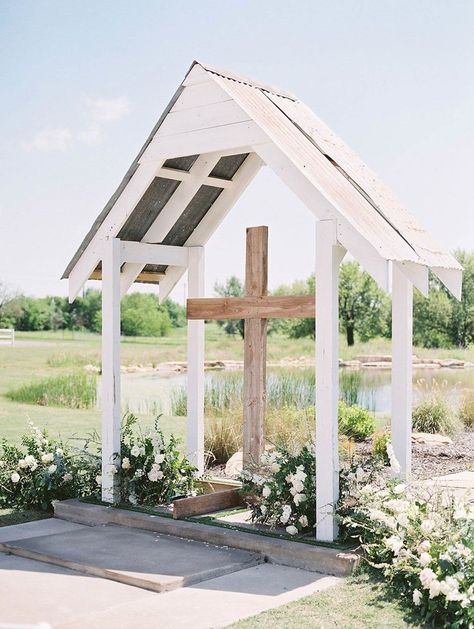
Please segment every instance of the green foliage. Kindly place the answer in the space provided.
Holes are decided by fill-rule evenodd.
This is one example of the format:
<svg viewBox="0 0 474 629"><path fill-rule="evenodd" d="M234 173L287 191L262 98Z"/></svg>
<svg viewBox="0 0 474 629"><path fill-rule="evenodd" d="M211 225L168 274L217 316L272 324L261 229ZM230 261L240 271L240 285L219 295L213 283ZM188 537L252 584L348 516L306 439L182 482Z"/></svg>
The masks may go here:
<svg viewBox="0 0 474 629"><path fill-rule="evenodd" d="M306 444L298 453L292 453L282 448L278 448L271 452L264 455L261 466L250 468L243 471L240 477L243 483L242 492L245 496L252 495L249 505L252 513L252 521L275 526L284 526L287 534L294 535L302 531L312 530L315 523L315 511L314 504L315 498L316 476L314 447Z"/></svg>
<svg viewBox="0 0 474 629"><path fill-rule="evenodd" d="M448 435L455 433L459 428L459 423L448 402L442 396L434 395L415 403L412 414L412 423L413 431L437 434L438 433Z"/></svg>
<svg viewBox="0 0 474 629"><path fill-rule="evenodd" d="M75 409L86 408L94 408L96 403L97 390L96 377L92 375L88 375L81 373L75 373L66 375L51 377L7 391L4 395L10 400L22 403L71 408Z"/></svg>
<svg viewBox="0 0 474 629"><path fill-rule="evenodd" d="M162 305L167 312L173 328L180 328L185 326L187 322L186 317L186 308L179 304L168 298L164 302Z"/></svg>
<svg viewBox="0 0 474 629"><path fill-rule="evenodd" d="M95 479L100 469L100 458L90 451L87 441L82 449L72 448L61 440L52 439L43 431L30 424L30 432L23 435L20 446L10 445L3 439L0 451L0 506L22 509L49 509L53 500L59 500L93 494L97 492L98 487Z"/></svg>
<svg viewBox="0 0 474 629"><path fill-rule="evenodd" d="M454 255L464 268L462 291L462 297L460 302L451 297L452 309L449 331L450 338L453 345L463 348L467 347L474 342L474 252L468 252L461 250L456 250Z"/></svg>
<svg viewBox="0 0 474 629"><path fill-rule="evenodd" d="M338 410L339 432L344 435L357 441L362 441L373 434L375 429L375 420L368 410L356 405L348 406L345 402L340 400Z"/></svg>
<svg viewBox="0 0 474 629"><path fill-rule="evenodd" d="M121 308L121 332L126 336L154 336L158 337L168 335L171 329L171 323L167 309L160 305L156 296L150 294L138 293L133 293L124 297Z"/></svg>
<svg viewBox="0 0 474 629"><path fill-rule="evenodd" d="M449 326L452 313L452 301L445 290L443 290L439 282L432 275L430 278L430 288L428 298L424 297L418 290L414 291L413 302L413 344L428 348L449 347L453 345L452 344L449 333Z"/></svg>
<svg viewBox="0 0 474 629"><path fill-rule="evenodd" d="M470 429L474 429L474 390L466 393L460 405L459 412L459 420L466 428Z"/></svg>
<svg viewBox="0 0 474 629"><path fill-rule="evenodd" d="M244 287L241 281L236 276L232 276L223 284L215 283L214 290L216 294L222 297L241 297L244 293ZM227 334L232 335L239 334L243 339L244 335L244 320L217 320L218 325L222 327Z"/></svg>
<svg viewBox="0 0 474 629"><path fill-rule="evenodd" d="M388 481L376 466L369 463L346 471L341 474L341 496L337 510L342 533L361 544L367 564L384 578L390 590L409 605L414 615L424 626L466 628L472 627L474 620L474 511L471 505L459 498L448 499L444 492L428 494L425 485L415 484L408 486L398 481Z"/></svg>
<svg viewBox="0 0 474 629"><path fill-rule="evenodd" d="M340 399L344 401L348 405L358 404L360 400L363 376L360 370L342 369L339 374Z"/></svg>
<svg viewBox="0 0 474 629"><path fill-rule="evenodd" d="M146 434L142 433L137 424L137 418L132 414L127 414L124 418L122 425L121 454L121 463L117 473L120 483L122 501L134 504L152 505L169 504L177 496L189 495L194 490L194 475L196 468L190 464L186 457L181 455L179 446L180 442L172 434L167 443L159 426L159 417L155 422L154 430Z"/></svg>
<svg viewBox="0 0 474 629"><path fill-rule="evenodd" d="M387 323L389 311L389 301L386 295L377 285L367 272L361 270L359 265L356 261L343 263L340 268L339 291L339 305L340 325L346 336L348 346L354 345L356 332L361 341L365 342L372 338L385 335L387 331Z"/></svg>
<svg viewBox="0 0 474 629"><path fill-rule="evenodd" d="M277 326L277 330L286 333L289 338L301 338L306 337L315 338L315 320L312 318L301 319L273 320ZM277 295L315 295L315 276L313 274L308 277L306 281L294 281L290 286L283 285L277 288L272 294Z"/></svg>
<svg viewBox="0 0 474 629"><path fill-rule="evenodd" d="M382 461L385 465L389 465L389 458L387 452L387 447L390 441L390 434L387 432L379 432L373 434L372 441L372 454L375 460Z"/></svg>

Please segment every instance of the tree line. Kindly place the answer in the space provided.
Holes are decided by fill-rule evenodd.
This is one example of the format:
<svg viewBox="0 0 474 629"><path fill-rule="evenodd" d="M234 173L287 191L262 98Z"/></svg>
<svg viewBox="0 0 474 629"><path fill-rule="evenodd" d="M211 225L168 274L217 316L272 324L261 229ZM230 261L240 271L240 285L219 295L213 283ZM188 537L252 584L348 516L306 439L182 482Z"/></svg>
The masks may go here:
<svg viewBox="0 0 474 629"><path fill-rule="evenodd" d="M474 252L459 250L453 253L464 268L462 295L461 301L456 300L434 275L430 274L429 293L427 299L415 288L413 303L413 340L415 345L430 348L465 348L474 342ZM339 291L339 306L340 330L346 336L347 344L351 347L357 339L364 342L376 337L391 337L391 308L390 297L382 291L368 273L362 270L359 264L353 261L343 263L340 268ZM270 320L268 329L269 333L280 332L292 338L298 338L306 336L314 337L315 329L314 319L292 319L290 320ZM297 281L290 285L283 285L273 291L274 295L315 294L315 279L312 275L304 281ZM244 294L244 284L234 275L223 284L216 284L215 291L218 295L225 297L238 297ZM219 323L227 333L244 335L243 321L220 321Z"/></svg>
<svg viewBox="0 0 474 629"><path fill-rule="evenodd" d="M454 254L465 269L461 302L455 299L434 275L430 276L429 298L414 290L413 337L415 345L430 348L467 347L474 342L474 252L459 250ZM56 330L87 330L98 333L101 328L101 291L89 288L70 305L66 297L51 296L38 298L12 294L0 281L0 327L12 327L21 331ZM340 267L339 300L340 330L345 334L348 345L353 345L358 340L364 342L376 337L391 337L391 315L390 298L356 262L345 262ZM186 322L185 308L168 298L162 305L155 294L133 293L123 298L121 304L121 332L127 336L165 336L175 327L183 327ZM289 320L268 320L268 333L276 332L295 338L307 336L314 337L315 329L314 319L293 319ZM315 279L313 275L305 280L282 286L273 291L274 295L315 294ZM244 295L244 286L239 278L232 276L222 284L215 284L215 294L225 297L238 297ZM218 321L227 334L244 336L243 320Z"/></svg>

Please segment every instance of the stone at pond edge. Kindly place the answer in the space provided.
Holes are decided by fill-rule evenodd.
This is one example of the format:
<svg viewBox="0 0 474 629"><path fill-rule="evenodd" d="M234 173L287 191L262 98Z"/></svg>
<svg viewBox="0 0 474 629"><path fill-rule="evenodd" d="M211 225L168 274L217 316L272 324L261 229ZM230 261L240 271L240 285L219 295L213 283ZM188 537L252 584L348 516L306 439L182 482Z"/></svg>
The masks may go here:
<svg viewBox="0 0 474 629"><path fill-rule="evenodd" d="M232 455L226 464L225 471L225 476L232 477L239 476L243 469L243 451L239 451Z"/></svg>
<svg viewBox="0 0 474 629"><path fill-rule="evenodd" d="M446 435L426 433L418 432L413 432L411 439L413 443L421 444L425 444L435 446L449 445L453 443L452 439Z"/></svg>

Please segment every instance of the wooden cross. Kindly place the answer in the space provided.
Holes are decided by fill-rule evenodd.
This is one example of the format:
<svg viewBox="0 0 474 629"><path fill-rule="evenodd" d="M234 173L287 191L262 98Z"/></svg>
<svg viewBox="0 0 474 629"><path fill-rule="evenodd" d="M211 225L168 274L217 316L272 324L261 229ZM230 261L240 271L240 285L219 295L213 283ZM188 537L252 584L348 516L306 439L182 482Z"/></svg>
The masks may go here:
<svg viewBox="0 0 474 629"><path fill-rule="evenodd" d="M244 319L244 417L243 432L244 436L243 451L244 466L260 461L264 448L264 425L266 401L266 364L267 318L315 318L315 296L268 296L267 286L268 278L268 226L246 228L246 253L245 296L234 298L199 298L187 300L187 320L203 320Z"/></svg>

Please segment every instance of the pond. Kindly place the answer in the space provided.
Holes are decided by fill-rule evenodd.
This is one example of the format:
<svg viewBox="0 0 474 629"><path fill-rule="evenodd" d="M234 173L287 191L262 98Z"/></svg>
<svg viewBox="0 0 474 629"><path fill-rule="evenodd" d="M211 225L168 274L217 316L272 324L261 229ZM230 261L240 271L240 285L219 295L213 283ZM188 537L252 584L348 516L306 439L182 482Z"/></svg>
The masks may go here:
<svg viewBox="0 0 474 629"><path fill-rule="evenodd" d="M167 415L185 415L186 393L186 374L167 376L151 373L127 373L122 375L122 408L141 415L156 415L160 413ZM377 414L384 415L390 414L391 402L391 369L362 368L357 370L347 369L340 369L340 381L341 397L349 403L356 403ZM305 408L314 404L314 370L309 368L285 368L269 368L267 379L267 391L268 405L276 408L286 405L301 408ZM415 369L413 373L413 392L415 401L435 389L440 389L444 398L456 405L466 392L474 389L474 369L438 369ZM224 409L241 399L243 372L239 371L222 371L206 371L206 404L215 409Z"/></svg>

